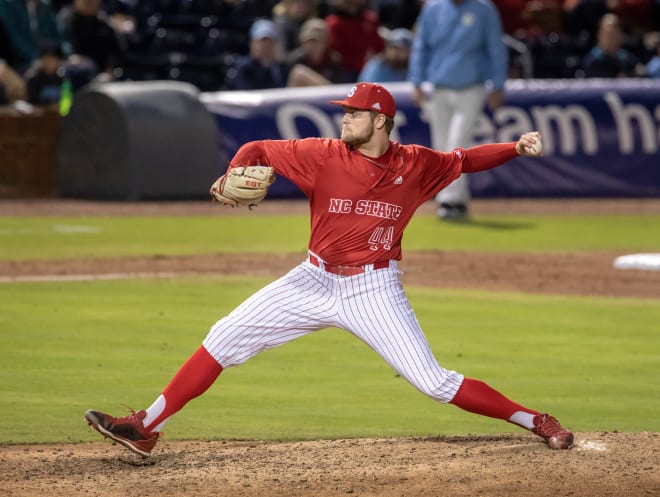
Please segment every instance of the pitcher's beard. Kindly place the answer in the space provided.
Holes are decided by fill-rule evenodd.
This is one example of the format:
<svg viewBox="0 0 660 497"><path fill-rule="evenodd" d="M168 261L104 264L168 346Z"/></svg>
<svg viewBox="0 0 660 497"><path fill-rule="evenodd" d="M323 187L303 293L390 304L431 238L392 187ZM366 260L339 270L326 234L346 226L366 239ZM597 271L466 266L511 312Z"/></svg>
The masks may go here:
<svg viewBox="0 0 660 497"><path fill-rule="evenodd" d="M356 148L369 142L373 136L374 130L373 124L368 130L365 130L363 134L359 135L354 134L350 134L342 130L341 139L345 143L351 147Z"/></svg>

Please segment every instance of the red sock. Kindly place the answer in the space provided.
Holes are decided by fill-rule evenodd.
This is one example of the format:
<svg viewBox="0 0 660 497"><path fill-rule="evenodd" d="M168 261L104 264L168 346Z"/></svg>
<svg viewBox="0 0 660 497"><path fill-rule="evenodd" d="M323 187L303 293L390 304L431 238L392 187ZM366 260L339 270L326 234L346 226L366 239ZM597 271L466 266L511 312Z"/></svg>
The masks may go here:
<svg viewBox="0 0 660 497"><path fill-rule="evenodd" d="M164 410L145 428L149 431L156 427L163 421L182 409L186 403L204 393L213 383L223 370L222 366L214 359L204 347L200 346L196 351L183 365L165 388L162 394L166 401Z"/></svg>
<svg viewBox="0 0 660 497"><path fill-rule="evenodd" d="M464 410L485 416L506 420L508 421L515 412L520 411L536 415L540 412L528 409L512 401L485 383L484 382L466 377L451 403Z"/></svg>

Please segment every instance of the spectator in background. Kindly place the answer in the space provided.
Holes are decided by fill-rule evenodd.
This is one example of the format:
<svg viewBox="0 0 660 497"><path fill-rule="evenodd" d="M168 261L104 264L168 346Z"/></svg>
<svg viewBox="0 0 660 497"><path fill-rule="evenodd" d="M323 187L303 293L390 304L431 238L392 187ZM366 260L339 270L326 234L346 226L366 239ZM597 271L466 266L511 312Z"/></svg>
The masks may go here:
<svg viewBox="0 0 660 497"><path fill-rule="evenodd" d="M111 79L112 69L118 64L120 56L120 49L118 39L109 19L101 9L101 0L74 0L73 4L62 8L57 17L58 24L65 39L71 46L71 50L74 56L86 58L94 62L93 77L101 73L106 75L105 79Z"/></svg>
<svg viewBox="0 0 660 497"><path fill-rule="evenodd" d="M353 82L351 75L344 68L340 55L329 48L327 28L325 21L319 18L310 18L303 24L299 34L300 47L291 52L287 59L287 64L290 69L289 78L287 86L291 87L336 84Z"/></svg>
<svg viewBox="0 0 660 497"><path fill-rule="evenodd" d="M28 100L33 105L49 107L55 108L59 103L61 89L64 79L63 75L64 69L63 65L64 59L62 51L58 44L43 44L40 49L40 54L25 74Z"/></svg>
<svg viewBox="0 0 660 497"><path fill-rule="evenodd" d="M315 8L316 0L283 0L273 8L273 20L277 28L281 38L285 52L288 54L300 46L299 36L301 27L305 21L315 16Z"/></svg>
<svg viewBox="0 0 660 497"><path fill-rule="evenodd" d="M623 41L623 34L619 17L614 14L605 14L600 20L597 38L597 43L585 57L582 62L582 73L585 78L607 78L630 77L638 75L637 70L638 60L634 55L622 47Z"/></svg>
<svg viewBox="0 0 660 497"><path fill-rule="evenodd" d="M12 48L12 55L11 59L14 69L22 75L39 56L39 48L42 43L55 44L62 44L62 39L57 25L54 11L51 7L49 0L0 0L0 21L3 25L9 38Z"/></svg>
<svg viewBox="0 0 660 497"><path fill-rule="evenodd" d="M358 81L371 82L381 82L406 81L407 75L413 36L412 32L405 28L399 28L386 31L384 38L385 40L385 48L383 52L371 58L364 66L357 79Z"/></svg>
<svg viewBox="0 0 660 497"><path fill-rule="evenodd" d="M586 44L586 38L578 39L566 33L564 27L564 15L561 4L558 0L534 0L527 3L523 12L523 16L528 22L526 29L517 31L516 37L524 42L530 52L534 78L573 78L583 55L591 46Z"/></svg>
<svg viewBox="0 0 660 497"><path fill-rule="evenodd" d="M377 13L367 8L367 0L336 0L335 10L326 17L329 35L330 47L341 55L345 69L351 73L353 81L355 81L367 60L384 49L384 41L378 33L380 25Z"/></svg>
<svg viewBox="0 0 660 497"><path fill-rule="evenodd" d="M25 83L21 76L12 68L11 59L13 55L12 45L4 25L0 21L0 106L4 106L12 103L18 100L26 100L26 90Z"/></svg>
<svg viewBox="0 0 660 497"><path fill-rule="evenodd" d="M26 100L26 87L25 82L18 73L11 68L4 60L0 58L0 105L7 105L19 100Z"/></svg>
<svg viewBox="0 0 660 497"><path fill-rule="evenodd" d="M648 76L652 78L660 78L660 46L656 55L650 59L646 66L646 71Z"/></svg>
<svg viewBox="0 0 660 497"><path fill-rule="evenodd" d="M654 6L658 4L658 0L564 0L565 30L571 35L585 41L588 48L597 44L598 32L600 28L600 20L606 14L617 14L624 37L622 46L639 58L643 55L644 50L643 43L644 33L652 29L658 29L653 18Z"/></svg>
<svg viewBox="0 0 660 497"><path fill-rule="evenodd" d="M656 33L653 33L653 39L649 41L650 47L653 51L654 49L654 54L647 63L645 68L647 73L648 77L653 78L660 78L660 32Z"/></svg>
<svg viewBox="0 0 660 497"><path fill-rule="evenodd" d="M531 0L491 0L499 12L502 24L503 32L516 37L524 37L530 25L527 7Z"/></svg>
<svg viewBox="0 0 660 497"><path fill-rule="evenodd" d="M471 146L473 128L486 102L490 110L495 111L503 102L503 90L508 71L508 52L502 40L502 29L498 11L489 0L438 0L424 5L417 22L409 68L409 79L414 85L413 100L424 109L431 128L431 140L433 149L445 151L460 147L467 148ZM462 174L457 180L440 192L436 198L439 218L449 220L467 220L470 197L469 185L466 177ZM429 103L421 85L427 81L434 89Z"/></svg>
<svg viewBox="0 0 660 497"><path fill-rule="evenodd" d="M286 86L288 78L288 69L283 60L283 56L277 30L273 22L267 19L259 19L254 22L250 29L250 51L249 55L238 60L235 68L228 72L227 79L229 89L239 90L281 88Z"/></svg>
<svg viewBox="0 0 660 497"><path fill-rule="evenodd" d="M2 18L0 18L0 57L4 62L10 66L13 66L13 59L14 53L11 40L7 31L3 23Z"/></svg>

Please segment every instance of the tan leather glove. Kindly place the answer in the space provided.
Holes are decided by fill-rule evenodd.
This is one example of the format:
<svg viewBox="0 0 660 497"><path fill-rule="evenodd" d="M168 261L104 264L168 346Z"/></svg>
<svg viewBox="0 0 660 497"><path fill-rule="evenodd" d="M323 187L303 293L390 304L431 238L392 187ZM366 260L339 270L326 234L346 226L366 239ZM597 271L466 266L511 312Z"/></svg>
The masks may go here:
<svg viewBox="0 0 660 497"><path fill-rule="evenodd" d="M215 200L225 205L229 205L233 207L242 206L246 206L250 207L258 205L266 196L269 186L274 182L275 178L273 167L258 165L256 166L238 166L233 168L227 173L216 180L211 187L210 192Z"/></svg>

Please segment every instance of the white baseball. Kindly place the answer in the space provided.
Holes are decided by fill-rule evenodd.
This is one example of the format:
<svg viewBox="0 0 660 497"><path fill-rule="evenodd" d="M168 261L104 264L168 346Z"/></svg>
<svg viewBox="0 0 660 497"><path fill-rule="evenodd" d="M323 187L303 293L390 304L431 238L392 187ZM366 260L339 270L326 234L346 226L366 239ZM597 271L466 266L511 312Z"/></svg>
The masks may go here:
<svg viewBox="0 0 660 497"><path fill-rule="evenodd" d="M534 155L540 155L542 151L542 144L540 140L537 140L535 143L530 146L527 147L529 152Z"/></svg>

